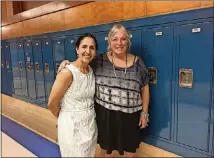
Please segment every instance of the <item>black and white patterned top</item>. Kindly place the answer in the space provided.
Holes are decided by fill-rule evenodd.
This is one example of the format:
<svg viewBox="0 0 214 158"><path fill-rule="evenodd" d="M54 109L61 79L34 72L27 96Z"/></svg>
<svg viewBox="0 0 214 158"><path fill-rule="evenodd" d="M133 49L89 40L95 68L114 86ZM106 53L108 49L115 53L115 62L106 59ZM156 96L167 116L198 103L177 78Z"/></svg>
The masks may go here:
<svg viewBox="0 0 214 158"><path fill-rule="evenodd" d="M124 79L125 73L125 68L120 68L115 66L116 77L115 75L113 65L107 56L107 54L101 54L96 56L96 58L92 61L91 65L93 70L95 74L96 89L95 96L95 101L106 108L112 110L121 111L127 113L132 113L137 111L142 110L142 106L141 89L149 82L148 77L148 72L140 56L135 63L131 66L127 68L126 76Z"/></svg>

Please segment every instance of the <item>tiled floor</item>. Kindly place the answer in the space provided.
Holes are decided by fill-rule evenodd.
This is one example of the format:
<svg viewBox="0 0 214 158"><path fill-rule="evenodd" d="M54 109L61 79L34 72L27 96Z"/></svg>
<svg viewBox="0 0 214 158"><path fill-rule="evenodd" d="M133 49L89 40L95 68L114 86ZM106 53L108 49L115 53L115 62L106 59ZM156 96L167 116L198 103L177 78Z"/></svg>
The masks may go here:
<svg viewBox="0 0 214 158"><path fill-rule="evenodd" d="M4 133L2 132L1 131L2 139L2 143L1 147L2 155L0 156L5 157L38 157L32 153L22 146L15 141Z"/></svg>

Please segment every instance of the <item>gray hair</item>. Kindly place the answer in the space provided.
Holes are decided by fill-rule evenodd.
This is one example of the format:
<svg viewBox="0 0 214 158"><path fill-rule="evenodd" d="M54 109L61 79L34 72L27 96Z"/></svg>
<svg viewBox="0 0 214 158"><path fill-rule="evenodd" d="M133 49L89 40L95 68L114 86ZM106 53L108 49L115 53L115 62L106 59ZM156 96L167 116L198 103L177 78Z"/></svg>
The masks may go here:
<svg viewBox="0 0 214 158"><path fill-rule="evenodd" d="M111 29L108 34L108 45L107 50L110 51L111 51L111 49L110 42L117 32L122 29L124 31L124 35L125 34L128 41L128 51L130 49L131 45L130 34L124 26L120 24L115 24Z"/></svg>

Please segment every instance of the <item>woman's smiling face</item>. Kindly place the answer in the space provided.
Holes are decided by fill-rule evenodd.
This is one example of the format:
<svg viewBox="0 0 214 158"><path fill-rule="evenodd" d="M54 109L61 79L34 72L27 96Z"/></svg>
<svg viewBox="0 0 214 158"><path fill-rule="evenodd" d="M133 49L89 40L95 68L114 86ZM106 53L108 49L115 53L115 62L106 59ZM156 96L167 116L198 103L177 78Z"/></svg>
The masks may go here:
<svg viewBox="0 0 214 158"><path fill-rule="evenodd" d="M90 37L86 37L82 40L81 41L79 47L76 48L76 51L78 55L78 59L79 57L84 63L88 63L95 57L96 53L96 48L95 41Z"/></svg>

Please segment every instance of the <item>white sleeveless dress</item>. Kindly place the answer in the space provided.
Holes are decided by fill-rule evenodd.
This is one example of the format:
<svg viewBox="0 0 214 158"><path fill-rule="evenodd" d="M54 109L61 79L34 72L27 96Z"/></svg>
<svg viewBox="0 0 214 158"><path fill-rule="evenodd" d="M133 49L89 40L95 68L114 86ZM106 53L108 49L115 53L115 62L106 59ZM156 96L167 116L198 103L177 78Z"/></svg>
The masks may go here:
<svg viewBox="0 0 214 158"><path fill-rule="evenodd" d="M97 133L98 135L97 127L95 119L96 116L94 108L95 79L93 71L89 65L89 73L85 74L81 73L76 67L71 64L66 66L72 73L73 79L71 86L69 87L62 100L61 105L61 110L58 119L58 140L60 148L61 156L64 157L94 157L97 141Z"/></svg>

